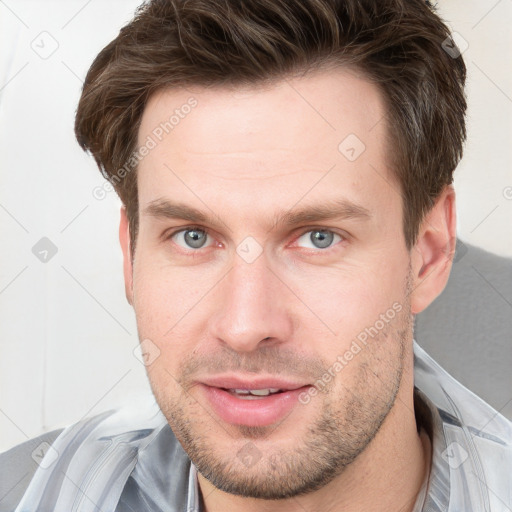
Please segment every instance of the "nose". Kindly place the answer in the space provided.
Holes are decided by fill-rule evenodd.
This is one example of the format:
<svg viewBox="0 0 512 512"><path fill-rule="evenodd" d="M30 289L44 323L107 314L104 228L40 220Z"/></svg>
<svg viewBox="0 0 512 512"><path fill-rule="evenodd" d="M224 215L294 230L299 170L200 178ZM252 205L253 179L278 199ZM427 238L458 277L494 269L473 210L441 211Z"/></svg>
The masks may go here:
<svg viewBox="0 0 512 512"><path fill-rule="evenodd" d="M262 254L255 262L248 263L237 257L232 268L216 289L216 295L214 299L218 305L209 321L210 335L214 338L241 353L254 351L261 343L270 344L279 344L291 338L293 325L290 308L291 304L291 293L286 286L268 266L265 258Z"/></svg>

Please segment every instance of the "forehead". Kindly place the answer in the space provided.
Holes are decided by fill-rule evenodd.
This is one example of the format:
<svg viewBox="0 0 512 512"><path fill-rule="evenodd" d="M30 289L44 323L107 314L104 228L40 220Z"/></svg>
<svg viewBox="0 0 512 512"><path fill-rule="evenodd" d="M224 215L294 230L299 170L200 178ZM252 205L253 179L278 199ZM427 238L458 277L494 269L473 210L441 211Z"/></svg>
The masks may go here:
<svg viewBox="0 0 512 512"><path fill-rule="evenodd" d="M331 70L252 87L236 88L223 87L164 90L153 95L148 102L141 121L138 140L140 147L152 139L151 148L139 164L138 175L140 208L159 197L180 198L203 209L207 200L215 202L219 209L232 205L238 208L252 206L246 202L249 196L257 197L262 208L288 208L299 200L323 201L328 193L330 199L349 198L368 202L372 197L384 206L391 200L397 202L397 186L386 164L386 129L384 103L377 87L352 72L345 70Z"/></svg>

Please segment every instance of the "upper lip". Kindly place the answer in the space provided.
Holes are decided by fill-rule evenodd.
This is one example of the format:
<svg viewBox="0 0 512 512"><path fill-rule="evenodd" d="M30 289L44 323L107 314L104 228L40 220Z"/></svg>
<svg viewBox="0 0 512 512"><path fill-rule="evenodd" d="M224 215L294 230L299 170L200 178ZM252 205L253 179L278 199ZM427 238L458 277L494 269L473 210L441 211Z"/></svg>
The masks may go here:
<svg viewBox="0 0 512 512"><path fill-rule="evenodd" d="M294 390L309 385L308 383L274 377L263 377L251 378L232 375L221 375L202 378L198 381L208 386L227 389L243 389L247 390L266 389L271 388L283 390Z"/></svg>

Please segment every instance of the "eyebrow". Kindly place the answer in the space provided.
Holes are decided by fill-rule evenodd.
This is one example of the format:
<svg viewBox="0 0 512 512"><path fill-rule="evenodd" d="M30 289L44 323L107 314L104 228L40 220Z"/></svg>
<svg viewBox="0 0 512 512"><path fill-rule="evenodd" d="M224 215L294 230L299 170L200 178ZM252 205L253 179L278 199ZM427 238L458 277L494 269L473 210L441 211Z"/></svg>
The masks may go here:
<svg viewBox="0 0 512 512"><path fill-rule="evenodd" d="M331 220L351 219L360 220L369 220L373 216L367 208L345 199L332 200L322 204L305 206L300 208L278 212L274 215L272 224L273 228L280 226L291 227L304 223ZM173 202L162 198L150 202L143 210L143 215L165 219L177 219L214 226L225 225L218 216L212 215L185 204Z"/></svg>
<svg viewBox="0 0 512 512"><path fill-rule="evenodd" d="M330 201L320 205L316 205L306 206L299 209L292 210L276 215L274 219L274 225L294 226L303 223L329 220L342 219L369 220L372 216L370 211L362 206L345 199Z"/></svg>

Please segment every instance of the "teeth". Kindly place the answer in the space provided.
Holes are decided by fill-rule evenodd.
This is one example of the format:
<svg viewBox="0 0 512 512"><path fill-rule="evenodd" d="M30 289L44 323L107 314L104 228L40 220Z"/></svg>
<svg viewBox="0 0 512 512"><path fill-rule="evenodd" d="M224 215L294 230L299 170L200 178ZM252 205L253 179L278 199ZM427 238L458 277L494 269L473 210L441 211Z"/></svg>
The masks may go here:
<svg viewBox="0 0 512 512"><path fill-rule="evenodd" d="M235 389L229 390L233 393L239 395L245 395L245 396L249 395L260 396L260 397L267 396L277 392L281 390L278 388L267 388L265 389L256 389L252 390L242 389Z"/></svg>
<svg viewBox="0 0 512 512"><path fill-rule="evenodd" d="M237 394L250 394L250 392L249 390L241 389L232 389L234 390L229 390Z"/></svg>
<svg viewBox="0 0 512 512"><path fill-rule="evenodd" d="M252 395L261 396L268 396L270 393L270 389L263 389L259 390L250 390L250 392Z"/></svg>

